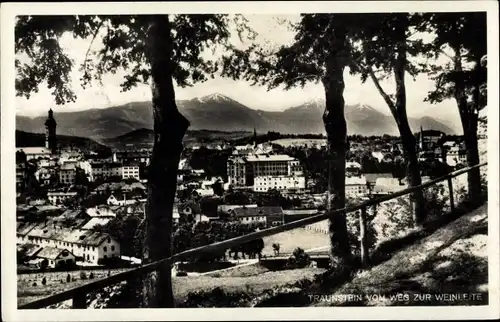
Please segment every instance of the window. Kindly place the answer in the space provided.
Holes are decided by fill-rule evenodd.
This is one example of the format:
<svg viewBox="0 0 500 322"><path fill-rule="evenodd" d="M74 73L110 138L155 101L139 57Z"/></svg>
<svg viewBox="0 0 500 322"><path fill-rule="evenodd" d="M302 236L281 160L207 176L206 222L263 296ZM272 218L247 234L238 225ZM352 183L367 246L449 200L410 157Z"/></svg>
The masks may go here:
<svg viewBox="0 0 500 322"><path fill-rule="evenodd" d="M106 252L107 252L107 247L105 247L107 246L103 247L103 251Z"/></svg>
<svg viewBox="0 0 500 322"><path fill-rule="evenodd" d="M111 247L111 251L114 251L115 250L115 246L113 244Z"/></svg>

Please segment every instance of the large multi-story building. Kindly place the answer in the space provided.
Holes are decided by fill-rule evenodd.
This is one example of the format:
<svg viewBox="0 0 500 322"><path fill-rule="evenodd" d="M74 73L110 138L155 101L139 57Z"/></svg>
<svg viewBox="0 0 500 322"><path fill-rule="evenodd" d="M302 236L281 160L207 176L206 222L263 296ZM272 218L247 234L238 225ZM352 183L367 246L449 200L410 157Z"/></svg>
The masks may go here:
<svg viewBox="0 0 500 322"><path fill-rule="evenodd" d="M140 150L138 151L118 151L113 153L113 162L124 163L131 163L129 162L138 163L143 163L149 165L150 161L151 153L149 150Z"/></svg>
<svg viewBox="0 0 500 322"><path fill-rule="evenodd" d="M91 166L92 170L91 174L93 179L97 181L98 178L105 179L113 177L122 177L122 164L114 162L110 162L112 163L100 163L92 164Z"/></svg>
<svg viewBox="0 0 500 322"><path fill-rule="evenodd" d="M63 184L71 185L75 183L76 173L76 163L63 163L60 168L59 171L59 181L62 185Z"/></svg>
<svg viewBox="0 0 500 322"><path fill-rule="evenodd" d="M228 183L232 186L236 188L245 187L246 185L245 177L246 169L246 162L244 157L238 156L230 156L227 162L227 169Z"/></svg>
<svg viewBox="0 0 500 322"><path fill-rule="evenodd" d="M287 155L252 154L245 156L233 156L228 159L228 183L234 187L251 187L254 191L261 192L265 192L271 189L284 190L301 190L305 189L305 179L300 161Z"/></svg>
<svg viewBox="0 0 500 322"><path fill-rule="evenodd" d="M362 176L356 177L358 176L355 176L351 177L347 177L345 183L345 195L348 197L355 198L363 196L367 194L368 192L368 187L366 177Z"/></svg>
<svg viewBox="0 0 500 322"><path fill-rule="evenodd" d="M131 178L139 180L140 178L140 174L139 176L140 171L140 167L138 163L126 163L122 165L122 177L123 179L127 179Z"/></svg>

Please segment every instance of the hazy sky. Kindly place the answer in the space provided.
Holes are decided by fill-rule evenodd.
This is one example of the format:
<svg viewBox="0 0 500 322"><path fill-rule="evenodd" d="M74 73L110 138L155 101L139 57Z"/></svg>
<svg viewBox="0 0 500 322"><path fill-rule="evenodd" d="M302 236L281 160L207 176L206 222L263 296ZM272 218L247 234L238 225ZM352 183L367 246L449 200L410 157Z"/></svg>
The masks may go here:
<svg viewBox="0 0 500 322"><path fill-rule="evenodd" d="M44 114L51 107L55 112L82 110L93 108L101 108L136 101L151 100L151 93L148 85L142 85L123 93L119 86L123 79L123 73L114 75L108 75L103 78L104 85L96 84L84 90L79 83L80 74L78 68L84 59L90 40L75 40L69 35L60 40L74 62L74 70L72 74L72 84L77 96L77 102L58 107L46 86L42 85L39 92L33 95L29 100L22 98L16 98L16 112L21 115L34 116ZM324 98L324 91L321 84L309 84L304 88L297 88L287 91L280 88L268 92L265 87L252 86L244 81L235 81L219 77L189 88L176 88L176 99L188 99L214 93L220 93L228 96L251 108L275 111L298 105L316 98ZM418 116L427 115L458 122L458 114L455 102L450 100L436 106L423 102L427 92L433 88L433 83L423 75L414 80L410 77L406 78L408 114L412 116ZM256 41L260 43L269 42L279 44L290 42L295 34L277 22L282 19L298 20L298 15L279 16L261 15L249 15L248 18L252 27L259 34ZM371 81L362 84L358 76L350 76L346 70L345 77L345 97L347 105L359 103L368 104L389 115L389 109ZM381 82L387 92L393 92L394 84L392 80ZM100 44L95 40L92 49L97 49ZM239 43L235 35L234 42Z"/></svg>

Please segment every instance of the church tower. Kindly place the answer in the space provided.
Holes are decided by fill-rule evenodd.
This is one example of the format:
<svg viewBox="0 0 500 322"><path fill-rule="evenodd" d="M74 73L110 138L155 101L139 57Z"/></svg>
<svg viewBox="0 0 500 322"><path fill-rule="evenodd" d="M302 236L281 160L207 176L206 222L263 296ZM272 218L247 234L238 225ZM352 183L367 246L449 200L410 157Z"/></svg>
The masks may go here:
<svg viewBox="0 0 500 322"><path fill-rule="evenodd" d="M256 128L254 125L254 129L253 138L254 148L258 147L257 146L257 135Z"/></svg>
<svg viewBox="0 0 500 322"><path fill-rule="evenodd" d="M56 128L57 124L53 116L53 112L51 108L48 113L48 117L45 123L46 131L45 140L46 138L45 147L49 149L50 149L52 154L56 154L57 152Z"/></svg>

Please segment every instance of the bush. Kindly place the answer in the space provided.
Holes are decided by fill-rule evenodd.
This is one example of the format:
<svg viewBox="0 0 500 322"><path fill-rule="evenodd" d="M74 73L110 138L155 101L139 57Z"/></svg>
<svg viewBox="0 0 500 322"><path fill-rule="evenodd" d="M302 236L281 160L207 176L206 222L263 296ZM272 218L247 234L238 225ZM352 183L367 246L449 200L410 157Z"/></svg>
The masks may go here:
<svg viewBox="0 0 500 322"><path fill-rule="evenodd" d="M302 248L298 247L293 252L292 256L289 258L286 266L290 269L301 268L307 267L310 263L311 262L310 257Z"/></svg>
<svg viewBox="0 0 500 322"><path fill-rule="evenodd" d="M80 274L80 279L84 280L87 279L87 276L85 272L83 271L81 271Z"/></svg>
<svg viewBox="0 0 500 322"><path fill-rule="evenodd" d="M66 281L67 283L71 282L71 275L69 274L67 274Z"/></svg>
<svg viewBox="0 0 500 322"><path fill-rule="evenodd" d="M210 291L201 291L193 292L189 293L186 300L182 301L179 305L179 307L185 307L183 308L192 307L241 307L248 306L251 300L251 295L247 294L243 292L233 293L227 293L219 287L218 287Z"/></svg>
<svg viewBox="0 0 500 322"><path fill-rule="evenodd" d="M92 271L89 276L89 279L93 279L94 277L94 275Z"/></svg>
<svg viewBox="0 0 500 322"><path fill-rule="evenodd" d="M47 282L46 277L43 277L42 282L41 280L42 285L46 285Z"/></svg>
<svg viewBox="0 0 500 322"><path fill-rule="evenodd" d="M35 282L33 282L32 286L35 287L37 286L37 283Z"/></svg>

